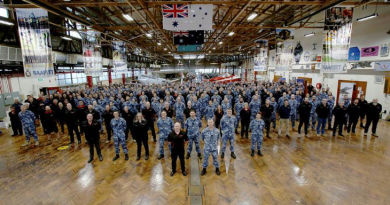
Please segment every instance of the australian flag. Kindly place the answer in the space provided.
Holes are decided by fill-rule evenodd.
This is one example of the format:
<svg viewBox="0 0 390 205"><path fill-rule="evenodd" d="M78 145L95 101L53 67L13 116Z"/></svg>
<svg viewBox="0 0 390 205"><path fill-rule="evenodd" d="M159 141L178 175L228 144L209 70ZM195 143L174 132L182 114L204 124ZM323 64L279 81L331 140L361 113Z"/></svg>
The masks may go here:
<svg viewBox="0 0 390 205"><path fill-rule="evenodd" d="M187 18L188 16L188 4L166 4L164 5L163 6L163 14L165 18Z"/></svg>
<svg viewBox="0 0 390 205"><path fill-rule="evenodd" d="M174 45L195 45L204 44L204 31L202 30L200 31L177 31L173 32L174 38Z"/></svg>

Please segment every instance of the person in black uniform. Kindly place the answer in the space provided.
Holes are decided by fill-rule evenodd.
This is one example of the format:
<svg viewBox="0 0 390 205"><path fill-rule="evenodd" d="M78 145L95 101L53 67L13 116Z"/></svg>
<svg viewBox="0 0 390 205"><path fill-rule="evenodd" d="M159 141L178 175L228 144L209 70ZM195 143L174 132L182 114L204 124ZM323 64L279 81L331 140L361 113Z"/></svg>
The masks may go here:
<svg viewBox="0 0 390 205"><path fill-rule="evenodd" d="M321 135L323 135L325 134L325 130L326 124L328 120L328 116L330 111L330 108L328 104L327 103L327 99L325 98L323 98L321 104L317 106L316 111L318 118L317 132L317 136L319 136L321 130Z"/></svg>
<svg viewBox="0 0 390 205"><path fill-rule="evenodd" d="M309 103L309 99L310 98L306 97L304 98L304 102L302 102L298 108L299 116L298 134L298 138L300 138L301 134L301 130L303 123L304 125L305 138L306 136L307 138L309 124L310 114L311 116L312 105L313 104Z"/></svg>
<svg viewBox="0 0 390 205"><path fill-rule="evenodd" d="M134 132L135 132L133 125L134 116L132 112L130 111L129 110L128 106L125 106L122 113L122 117L126 122L125 139L125 141L129 141L128 140L129 131L131 131L131 133L133 138L133 140L136 136Z"/></svg>
<svg viewBox="0 0 390 205"><path fill-rule="evenodd" d="M165 110L167 114L167 117L170 117L172 120L173 114L174 112L172 108L171 109L168 102L166 102L165 101L163 110Z"/></svg>
<svg viewBox="0 0 390 205"><path fill-rule="evenodd" d="M83 133L82 128L81 130L82 124L86 119L86 114L85 116L86 108L83 101L81 100L80 99L79 104L77 107L78 123L79 121L80 130L81 134Z"/></svg>
<svg viewBox="0 0 390 205"><path fill-rule="evenodd" d="M222 118L224 113L223 112L221 105L218 105L216 110L214 114L215 114L215 126L218 130L220 126L221 117Z"/></svg>
<svg viewBox="0 0 390 205"><path fill-rule="evenodd" d="M62 102L59 102L58 104L58 108L56 113L56 117L58 121L58 122L60 125L62 134L64 134L64 130L65 118L65 111L66 111L65 107L64 107Z"/></svg>
<svg viewBox="0 0 390 205"><path fill-rule="evenodd" d="M23 135L23 128L19 117L14 106L12 106L10 107L11 111L8 114L10 119L13 132L12 138L13 137L18 135L21 136Z"/></svg>
<svg viewBox="0 0 390 205"><path fill-rule="evenodd" d="M102 114L102 117L105 123L105 126L107 134L107 139L105 143L106 143L106 144L110 142L112 134L112 129L110 123L113 118L114 118L113 113L114 112L110 109L109 105L106 105L105 110Z"/></svg>
<svg viewBox="0 0 390 205"><path fill-rule="evenodd" d="M186 176L187 174L185 170L185 163L184 159L185 147L185 141L189 141L187 134L183 131L181 131L181 126L179 122L174 123L174 129L168 136L168 140L171 144L172 150L171 159L172 157L172 171L170 175L171 176L175 175L176 169L176 163L178 156L179 158L182 172L183 176Z"/></svg>
<svg viewBox="0 0 390 205"><path fill-rule="evenodd" d="M134 131L135 136L137 144L137 156L136 160L138 161L140 158L141 154L141 150L142 144L143 144L145 151L145 160L148 160L149 156L148 137L148 133L149 125L147 121L148 120L145 120L142 114L143 113L137 113L133 123Z"/></svg>
<svg viewBox="0 0 390 205"><path fill-rule="evenodd" d="M188 101L187 104L187 106L184 110L184 114L186 118L186 119L190 117L190 112L193 108L192 109L192 105L191 101Z"/></svg>
<svg viewBox="0 0 390 205"><path fill-rule="evenodd" d="M42 122L45 121L46 126L45 133L47 135L48 139L47 145L51 143L51 135L53 132L56 133L57 137L57 142L61 141L60 140L60 136L58 131L56 115L55 111L51 110L51 108L48 104L45 108L45 111L43 115L42 116L43 119Z"/></svg>
<svg viewBox="0 0 390 205"><path fill-rule="evenodd" d="M264 105L261 106L260 111L262 113L263 119L265 123L265 127L267 132L265 133L267 133L266 137L270 139L272 138L269 136L270 128L270 119L272 115L274 108L271 104L270 106L270 101L268 100L266 100Z"/></svg>
<svg viewBox="0 0 390 205"><path fill-rule="evenodd" d="M246 138L248 138L249 128L250 123L251 111L250 111L248 103L246 103L248 102L244 103L244 108L240 111L241 127L241 138L245 137L244 136L244 132L246 134Z"/></svg>
<svg viewBox="0 0 390 205"><path fill-rule="evenodd" d="M338 125L339 129L338 135L343 136L342 132L343 130L343 125L345 120L346 110L344 107L344 101L340 101L334 108L332 112L333 116L334 114L335 121L334 119L333 130L333 135L335 138L336 134L337 127Z"/></svg>
<svg viewBox="0 0 390 205"><path fill-rule="evenodd" d="M67 125L68 129L68 133L70 136L70 144L73 144L74 142L74 133L72 132L75 132L78 140L79 145L81 143L81 139L80 134L78 128L78 115L76 110L74 109L72 109L72 104L68 103L67 105L67 109L65 112L65 121Z"/></svg>
<svg viewBox="0 0 390 205"><path fill-rule="evenodd" d="M87 109L84 114L86 117L88 114L92 114L93 115L93 119L97 121L100 119L100 115L98 111L94 110L93 105L91 104L89 104ZM85 121L84 119L83 122Z"/></svg>
<svg viewBox="0 0 390 205"><path fill-rule="evenodd" d="M356 98L353 103L348 106L347 111L347 112L349 116L349 121L347 131L348 135L349 134L351 130L351 126L352 128L352 134L355 134L356 125L357 125L360 115L361 117L361 112L363 112L361 107L359 104L359 99Z"/></svg>
<svg viewBox="0 0 390 205"><path fill-rule="evenodd" d="M156 113L150 106L150 104L148 101L146 104L146 108L142 110L142 114L148 124L148 126L152 133L153 138L153 142L156 142L156 135L154 125L154 117Z"/></svg>
<svg viewBox="0 0 390 205"><path fill-rule="evenodd" d="M360 114L360 127L363 128L364 128L363 120L365 119L366 114L366 110L368 103L365 99L365 96L363 95L361 95L359 100L358 105L359 105L361 109Z"/></svg>
<svg viewBox="0 0 390 205"><path fill-rule="evenodd" d="M93 119L93 114L89 113L88 115L87 113L87 120L86 120L82 123L82 127L84 134L85 132L85 137L89 145L90 151L90 157L88 161L88 164L92 162L94 158L94 146L96 149L96 151L100 161L104 160L103 159L101 152L100 145L100 133L101 125L97 120Z"/></svg>
<svg viewBox="0 0 390 205"><path fill-rule="evenodd" d="M377 137L379 136L376 133L377 124L378 124L380 118L380 114L382 110L382 105L378 103L378 99L376 97L372 102L368 104L366 109L367 113L367 119L364 132L364 136L367 136L367 133L372 121L372 136Z"/></svg>

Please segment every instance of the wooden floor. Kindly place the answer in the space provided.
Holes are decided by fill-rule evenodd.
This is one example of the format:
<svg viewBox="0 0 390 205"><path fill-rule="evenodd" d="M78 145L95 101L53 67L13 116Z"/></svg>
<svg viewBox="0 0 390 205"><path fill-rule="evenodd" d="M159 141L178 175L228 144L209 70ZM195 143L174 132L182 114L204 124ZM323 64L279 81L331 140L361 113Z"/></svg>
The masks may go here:
<svg viewBox="0 0 390 205"><path fill-rule="evenodd" d="M263 148L264 157L250 157L250 140L238 138L235 146L237 159L231 159L229 150L221 164L221 176L216 176L211 159L207 174L201 177L201 182L204 188L203 204L213 205L220 204L353 204L390 204L390 141L389 137L390 123L381 121L378 127L379 138L363 137L361 128L356 136L331 138L329 133L324 137L314 137L310 139L297 139L297 133L292 134L292 139L278 138L274 132L271 140L264 139ZM88 165L89 151L87 144L60 151L55 149L62 144L55 143L44 147L45 137L40 136L41 145L37 147L20 148L25 137L10 137L10 130L0 136L0 204L14 205L27 204L174 204L189 204L188 189L190 176L184 177L178 172L174 177L170 177L171 163L169 155L163 160L157 160L158 147L150 141L151 158L147 161L142 158L136 163L136 143L128 142L130 160L126 163L122 152L120 159L115 163L111 160L114 156L114 144L102 144L103 162L95 161ZM69 141L66 133L62 138L64 144ZM189 172L189 160L186 160L187 171Z"/></svg>

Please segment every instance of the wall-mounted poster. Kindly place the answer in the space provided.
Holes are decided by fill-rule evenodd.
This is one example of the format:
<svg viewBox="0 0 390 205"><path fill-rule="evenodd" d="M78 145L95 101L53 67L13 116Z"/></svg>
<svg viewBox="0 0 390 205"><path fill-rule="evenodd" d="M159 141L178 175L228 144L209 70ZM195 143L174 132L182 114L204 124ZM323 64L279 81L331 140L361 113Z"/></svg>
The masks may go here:
<svg viewBox="0 0 390 205"><path fill-rule="evenodd" d="M381 44L380 51L380 56L383 57L387 57L389 54L389 50L390 44L384 43L386 44Z"/></svg>
<svg viewBox="0 0 390 205"><path fill-rule="evenodd" d="M268 40L262 39L255 42L256 44L256 48L257 48L254 59L254 71L267 71L268 65Z"/></svg>
<svg viewBox="0 0 390 205"><path fill-rule="evenodd" d="M361 51L361 57L377 56L378 56L379 50L379 46L372 46L374 47L370 47L362 48Z"/></svg>
<svg viewBox="0 0 390 205"><path fill-rule="evenodd" d="M317 61L317 54L311 54L311 61L313 62Z"/></svg>
<svg viewBox="0 0 390 205"><path fill-rule="evenodd" d="M348 60L351 61L359 61L360 59L360 51L358 47L353 47L349 48Z"/></svg>
<svg viewBox="0 0 390 205"><path fill-rule="evenodd" d="M339 95L338 99L341 100L339 99L344 99L344 95L347 95L349 100L353 99L352 98L353 91L354 89L355 83L351 83L341 82L340 84L339 91Z"/></svg>
<svg viewBox="0 0 390 205"><path fill-rule="evenodd" d="M113 57L114 71L117 73L124 73L128 71L127 67L127 63L126 46L125 42L121 41L113 41L112 44L112 48L113 54L112 52Z"/></svg>
<svg viewBox="0 0 390 205"><path fill-rule="evenodd" d="M23 60L24 73L25 77L32 77L39 78L53 76L55 75L52 58L52 49L49 26L48 13L46 10L40 9L30 9L16 9L17 20Z"/></svg>
<svg viewBox="0 0 390 205"><path fill-rule="evenodd" d="M88 76L102 76L103 74L103 62L101 48L101 41L100 36L101 36L100 32L95 32L89 31L87 32L82 34L83 38L82 41L83 45L83 49L84 71L87 77Z"/></svg>
<svg viewBox="0 0 390 205"><path fill-rule="evenodd" d="M310 54L307 50L304 54L304 58L303 58L305 62L309 62L310 60Z"/></svg>
<svg viewBox="0 0 390 205"><path fill-rule="evenodd" d="M374 71L390 71L390 61L386 61L388 62L375 62L374 69Z"/></svg>
<svg viewBox="0 0 390 205"><path fill-rule="evenodd" d="M377 84L383 84L383 80L384 76L378 75L380 76L374 76L374 83Z"/></svg>
<svg viewBox="0 0 390 205"><path fill-rule="evenodd" d="M325 15L324 35L323 39L323 43L322 64L321 73L343 73L347 72L348 65L348 61L349 47L351 36L352 30L352 26L353 8L339 7L333 7L326 10Z"/></svg>
<svg viewBox="0 0 390 205"><path fill-rule="evenodd" d="M350 69L368 69L373 67L374 63L375 62L363 61L361 62L359 62L349 63L350 67Z"/></svg>
<svg viewBox="0 0 390 205"><path fill-rule="evenodd" d="M294 56L296 64L299 64L301 57L301 56L303 52L303 48L300 42L298 41L294 49Z"/></svg>
<svg viewBox="0 0 390 205"><path fill-rule="evenodd" d="M293 52L294 48L294 42L290 41L286 41L282 42L278 42L276 45L276 52L275 67L275 71L289 71L292 69L292 65L294 60Z"/></svg>

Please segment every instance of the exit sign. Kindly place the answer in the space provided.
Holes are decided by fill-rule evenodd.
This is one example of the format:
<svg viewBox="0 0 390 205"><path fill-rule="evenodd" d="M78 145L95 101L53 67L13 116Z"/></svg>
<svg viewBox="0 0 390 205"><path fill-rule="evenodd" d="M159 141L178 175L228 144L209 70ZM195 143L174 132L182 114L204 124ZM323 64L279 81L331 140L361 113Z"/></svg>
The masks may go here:
<svg viewBox="0 0 390 205"><path fill-rule="evenodd" d="M39 78L38 81L43 81L43 79L41 78Z"/></svg>

